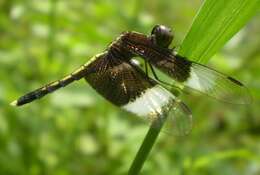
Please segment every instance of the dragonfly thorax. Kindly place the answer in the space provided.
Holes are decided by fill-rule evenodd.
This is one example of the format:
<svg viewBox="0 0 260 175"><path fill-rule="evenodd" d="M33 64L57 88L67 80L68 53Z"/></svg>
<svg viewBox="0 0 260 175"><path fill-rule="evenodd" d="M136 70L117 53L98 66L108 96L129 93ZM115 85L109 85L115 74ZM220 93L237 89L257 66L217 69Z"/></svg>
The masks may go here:
<svg viewBox="0 0 260 175"><path fill-rule="evenodd" d="M122 59L127 60L131 59L134 55L130 50L126 48L122 42L121 38L124 36L123 34L121 35L113 42L109 45L108 50L110 55L115 58L119 58Z"/></svg>

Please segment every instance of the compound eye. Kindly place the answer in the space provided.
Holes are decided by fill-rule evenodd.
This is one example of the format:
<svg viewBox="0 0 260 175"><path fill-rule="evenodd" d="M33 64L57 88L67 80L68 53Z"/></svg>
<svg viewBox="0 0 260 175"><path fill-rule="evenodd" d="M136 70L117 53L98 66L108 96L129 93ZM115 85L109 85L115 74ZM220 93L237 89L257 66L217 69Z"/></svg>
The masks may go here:
<svg viewBox="0 0 260 175"><path fill-rule="evenodd" d="M154 37L155 43L156 44L160 46L161 47L168 48L168 47L171 43L173 39L173 35L170 28L167 27L163 25L155 25L151 33L152 37Z"/></svg>

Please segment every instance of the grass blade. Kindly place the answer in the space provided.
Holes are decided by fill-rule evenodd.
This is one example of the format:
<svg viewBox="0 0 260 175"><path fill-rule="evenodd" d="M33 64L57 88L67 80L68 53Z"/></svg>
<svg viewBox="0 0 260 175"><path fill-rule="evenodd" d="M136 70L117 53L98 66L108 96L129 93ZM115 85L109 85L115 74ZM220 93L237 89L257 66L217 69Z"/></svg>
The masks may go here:
<svg viewBox="0 0 260 175"><path fill-rule="evenodd" d="M254 16L259 9L260 5L260 1L258 0L206 0L195 18L190 30L186 36L180 48L179 54L186 57L190 59L201 63L205 63L235 34Z"/></svg>

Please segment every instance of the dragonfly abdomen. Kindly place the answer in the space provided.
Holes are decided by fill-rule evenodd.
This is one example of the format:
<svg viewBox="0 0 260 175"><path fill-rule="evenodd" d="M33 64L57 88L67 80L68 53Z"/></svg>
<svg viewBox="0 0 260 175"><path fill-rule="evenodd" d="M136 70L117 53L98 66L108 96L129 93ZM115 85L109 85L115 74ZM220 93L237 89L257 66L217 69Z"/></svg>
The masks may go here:
<svg viewBox="0 0 260 175"><path fill-rule="evenodd" d="M39 99L48 94L62 87L64 87L69 84L76 80L78 80L85 76L86 69L86 65L84 65L69 75L61 79L50 83L45 85L42 87L28 93L16 100L11 103L11 105L18 106L25 105L23 104L29 103L37 99Z"/></svg>

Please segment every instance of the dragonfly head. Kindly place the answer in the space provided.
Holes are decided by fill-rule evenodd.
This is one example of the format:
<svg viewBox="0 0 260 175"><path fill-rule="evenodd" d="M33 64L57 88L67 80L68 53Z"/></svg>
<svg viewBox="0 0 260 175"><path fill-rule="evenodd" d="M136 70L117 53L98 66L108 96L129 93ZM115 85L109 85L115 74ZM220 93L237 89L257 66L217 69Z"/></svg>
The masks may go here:
<svg viewBox="0 0 260 175"><path fill-rule="evenodd" d="M173 34L170 28L167 27L163 25L157 25L159 24L155 25L153 29L152 28L151 36L152 42L157 45L164 48L168 48L171 43L173 39Z"/></svg>

